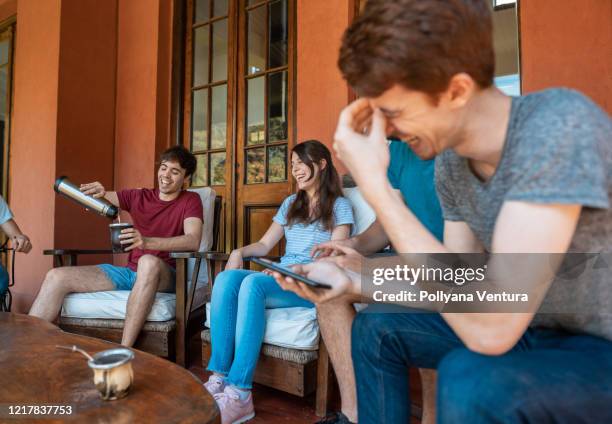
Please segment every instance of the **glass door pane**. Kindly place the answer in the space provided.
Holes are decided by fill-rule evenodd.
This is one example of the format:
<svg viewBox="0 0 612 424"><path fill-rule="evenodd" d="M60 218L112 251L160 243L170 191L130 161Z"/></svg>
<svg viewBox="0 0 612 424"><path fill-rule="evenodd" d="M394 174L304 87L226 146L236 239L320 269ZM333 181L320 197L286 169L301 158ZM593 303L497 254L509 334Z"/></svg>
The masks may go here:
<svg viewBox="0 0 612 424"><path fill-rule="evenodd" d="M288 38L287 11L286 0L281 0L270 3L269 32L269 68L276 68L287 64L287 42Z"/></svg>
<svg viewBox="0 0 612 424"><path fill-rule="evenodd" d="M248 28L247 35L248 45L247 74L253 74L265 70L266 66L266 7L262 6L255 9L248 11Z"/></svg>
<svg viewBox="0 0 612 424"><path fill-rule="evenodd" d="M247 145L255 145L265 143L265 125L264 121L265 101L265 77L258 77L253 79L248 79L248 85L247 100L248 104L247 113Z"/></svg>
<svg viewBox="0 0 612 424"><path fill-rule="evenodd" d="M227 79L227 67L228 59L227 55L228 47L227 18L214 23L212 28L213 36L212 70L212 82L222 81Z"/></svg>
<svg viewBox="0 0 612 424"><path fill-rule="evenodd" d="M227 143L227 84L213 87L212 92L212 104L211 127L211 149L216 149L225 148Z"/></svg>
<svg viewBox="0 0 612 424"><path fill-rule="evenodd" d="M285 70L282 72L268 75L268 122L269 142L281 141L287 139L287 83L286 78L287 74Z"/></svg>
<svg viewBox="0 0 612 424"><path fill-rule="evenodd" d="M193 70L193 86L200 86L208 83L209 61L209 26L205 25L197 28L194 32L193 53L194 51L193 62L194 63Z"/></svg>
<svg viewBox="0 0 612 424"><path fill-rule="evenodd" d="M192 133L191 138L192 142L191 147L192 151L203 151L207 149L208 143L208 88L198 90L193 93L192 128Z"/></svg>

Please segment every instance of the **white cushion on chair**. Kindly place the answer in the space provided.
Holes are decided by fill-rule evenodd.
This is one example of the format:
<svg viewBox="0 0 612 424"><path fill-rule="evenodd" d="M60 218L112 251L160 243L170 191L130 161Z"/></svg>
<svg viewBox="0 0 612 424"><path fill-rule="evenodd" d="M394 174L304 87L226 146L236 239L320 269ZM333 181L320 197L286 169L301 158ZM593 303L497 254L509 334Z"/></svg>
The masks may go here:
<svg viewBox="0 0 612 424"><path fill-rule="evenodd" d="M357 187L352 187L348 188L343 188L343 194L350 202L353 208L353 212L355 221L355 229L353 233L356 235L361 233L368 229L371 224L376 220L376 216L372 208L365 200Z"/></svg>
<svg viewBox="0 0 612 424"><path fill-rule="evenodd" d="M200 246L200 251L207 251L211 249L213 241L214 205L216 196L216 192L210 187L205 187L201 188L191 188L187 190L199 195L202 202L203 210L203 231Z"/></svg>
<svg viewBox="0 0 612 424"><path fill-rule="evenodd" d="M211 187L204 187L202 188L191 188L188 190L198 194L201 199L203 207L203 229L202 238L199 249L201 251L208 251L212 248L214 228L214 208L216 193ZM194 295L193 308L201 306L205 300L206 290L201 290L208 282L207 261L202 259L197 279L197 287ZM195 265L195 259L189 259L187 262L187 277L190 282Z"/></svg>
<svg viewBox="0 0 612 424"><path fill-rule="evenodd" d="M289 348L305 350L317 350L319 342L319 328L317 320L315 308L297 307L288 308L266 309L265 313L266 319L266 326L264 336L264 343ZM210 327L210 303L206 303L206 319L205 326Z"/></svg>
<svg viewBox="0 0 612 424"><path fill-rule="evenodd" d="M111 319L124 319L129 295L131 291L98 291L100 292L82 293L71 293L65 297L62 309L61 315L65 317L82 318ZM146 321L167 321L175 318L176 298L175 294L171 293L157 293L153 305L152 309Z"/></svg>

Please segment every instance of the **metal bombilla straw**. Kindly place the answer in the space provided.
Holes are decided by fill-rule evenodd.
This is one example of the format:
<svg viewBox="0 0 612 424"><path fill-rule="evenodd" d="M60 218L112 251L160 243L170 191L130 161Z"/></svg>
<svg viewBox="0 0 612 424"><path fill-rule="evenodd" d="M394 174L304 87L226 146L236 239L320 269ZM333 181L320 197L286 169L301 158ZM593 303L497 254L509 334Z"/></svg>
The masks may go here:
<svg viewBox="0 0 612 424"><path fill-rule="evenodd" d="M64 349L69 350L73 352L78 352L80 353L86 357L91 361L94 361L93 357L91 356L85 351L79 348L75 345L71 346L64 346L56 345L56 348Z"/></svg>

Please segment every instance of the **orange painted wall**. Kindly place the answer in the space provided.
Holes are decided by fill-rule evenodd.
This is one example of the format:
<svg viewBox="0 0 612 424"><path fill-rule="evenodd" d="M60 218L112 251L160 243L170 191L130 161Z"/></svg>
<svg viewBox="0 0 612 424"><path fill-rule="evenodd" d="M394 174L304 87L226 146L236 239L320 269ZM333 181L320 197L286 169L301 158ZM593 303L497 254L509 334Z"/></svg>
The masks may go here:
<svg viewBox="0 0 612 424"><path fill-rule="evenodd" d="M583 92L612 114L612 1L598 0L523 0L520 5L520 23L522 74L522 89L526 93L554 86L564 86L574 88Z"/></svg>
<svg viewBox="0 0 612 424"><path fill-rule="evenodd" d="M131 0L118 2L117 98L116 105L116 127L114 189L119 190L128 188L153 187L155 183L155 166L157 155L170 145L170 107L172 8L172 0ZM127 255L115 256L115 264L125 264Z"/></svg>
<svg viewBox="0 0 612 424"><path fill-rule="evenodd" d="M336 66L342 35L349 23L349 0L297 0L297 142L309 139L317 139L331 147L339 113L348 103L348 88ZM336 162L340 172L344 172L344 167Z"/></svg>
<svg viewBox="0 0 612 424"><path fill-rule="evenodd" d="M99 180L112 187L114 150L116 27L116 2L112 0L101 2L93 0L66 0L42 3L30 0L19 0L17 12L18 20L15 50L13 131L11 143L9 202L23 231L32 238L34 247L29 255L18 255L16 264L15 311L27 311L46 273L52 266L51 258L42 255L42 250L54 247L75 248L108 248L108 220L86 212L78 206L56 195L52 189L55 178L59 175L67 175L75 182ZM84 257L80 263L85 264L112 260L108 254L106 257Z"/></svg>
<svg viewBox="0 0 612 424"><path fill-rule="evenodd" d="M17 0L0 0L0 22L4 21L9 18L16 15L17 9Z"/></svg>
<svg viewBox="0 0 612 424"><path fill-rule="evenodd" d="M115 96L117 2L113 0L62 0L61 17L57 136L56 147L56 175L66 175L76 183L99 181L106 187L113 187ZM86 211L74 203L60 196L56 196L54 246L69 248L109 248L108 219ZM111 261L111 255L103 257L82 256L79 260L80 265Z"/></svg>
<svg viewBox="0 0 612 424"><path fill-rule="evenodd" d="M38 1L34 0L20 0L17 9L19 20L15 47L14 90L10 168L9 202L19 225L32 239L33 249L29 255L19 254L16 260L16 284L13 290L15 311L27 311L43 277L52 264L51 259L42 255L42 249L53 246L55 220L53 210L55 195L51 189L56 172L55 163L56 147L60 33L60 14L61 4L59 0Z"/></svg>
<svg viewBox="0 0 612 424"><path fill-rule="evenodd" d="M126 2L119 2L119 10L117 74L116 137L115 156L115 188L152 187L155 180L152 170L155 158L158 133L156 121L158 116L158 57L160 10L160 2L155 1L155 7L151 6L151 0L131 0ZM167 137L168 129L163 136Z"/></svg>

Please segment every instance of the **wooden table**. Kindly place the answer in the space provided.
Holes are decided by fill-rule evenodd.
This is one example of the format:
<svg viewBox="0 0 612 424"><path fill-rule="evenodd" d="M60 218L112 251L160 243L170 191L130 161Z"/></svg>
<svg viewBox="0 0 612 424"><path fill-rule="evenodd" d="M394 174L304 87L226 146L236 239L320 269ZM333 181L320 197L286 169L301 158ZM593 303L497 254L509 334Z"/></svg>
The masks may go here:
<svg viewBox="0 0 612 424"><path fill-rule="evenodd" d="M63 332L52 324L30 316L8 313L0 313L0 422L39 422L47 424L65 422L122 424L126 423L220 423L218 408L214 400L195 376L186 370L168 361L134 349L135 357L133 361L134 383L128 396L122 399L111 401L103 401L93 384L93 373L87 364L87 359L80 354L56 348L55 345L76 345L92 354L118 345L101 340ZM72 407L73 415L37 416L33 415L9 416L9 405L60 405Z"/></svg>

